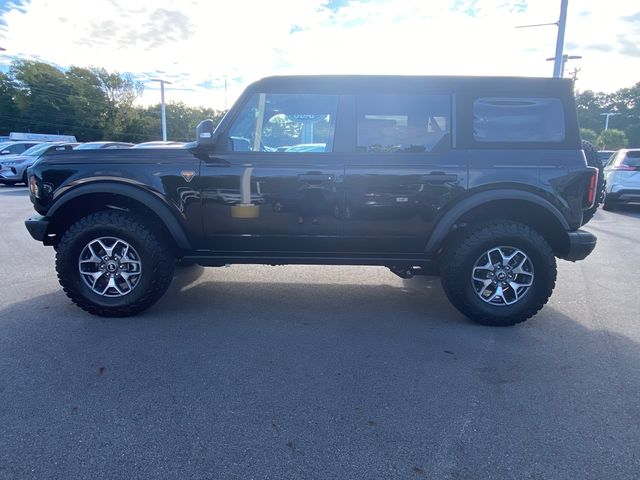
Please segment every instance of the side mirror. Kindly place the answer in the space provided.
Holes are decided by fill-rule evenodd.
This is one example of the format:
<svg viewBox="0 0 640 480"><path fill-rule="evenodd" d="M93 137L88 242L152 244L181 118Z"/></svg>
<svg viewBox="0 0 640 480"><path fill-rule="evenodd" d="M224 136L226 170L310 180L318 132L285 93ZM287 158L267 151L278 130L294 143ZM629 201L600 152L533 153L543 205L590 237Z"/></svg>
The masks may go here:
<svg viewBox="0 0 640 480"><path fill-rule="evenodd" d="M0 150L0 155L7 155L11 153L9 150L2 150L1 152Z"/></svg>
<svg viewBox="0 0 640 480"><path fill-rule="evenodd" d="M215 143L214 132L215 126L213 120L209 119L200 122L196 129L196 142L199 147L209 146L213 146Z"/></svg>

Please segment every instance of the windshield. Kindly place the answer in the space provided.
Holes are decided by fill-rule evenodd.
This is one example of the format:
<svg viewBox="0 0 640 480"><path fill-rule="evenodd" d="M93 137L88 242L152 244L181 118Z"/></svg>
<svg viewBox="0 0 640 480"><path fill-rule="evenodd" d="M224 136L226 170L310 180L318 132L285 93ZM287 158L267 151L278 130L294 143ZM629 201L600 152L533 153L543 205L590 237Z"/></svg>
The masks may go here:
<svg viewBox="0 0 640 480"><path fill-rule="evenodd" d="M32 147L23 152L21 155L26 156L38 156L51 146L51 144L45 144L40 144Z"/></svg>

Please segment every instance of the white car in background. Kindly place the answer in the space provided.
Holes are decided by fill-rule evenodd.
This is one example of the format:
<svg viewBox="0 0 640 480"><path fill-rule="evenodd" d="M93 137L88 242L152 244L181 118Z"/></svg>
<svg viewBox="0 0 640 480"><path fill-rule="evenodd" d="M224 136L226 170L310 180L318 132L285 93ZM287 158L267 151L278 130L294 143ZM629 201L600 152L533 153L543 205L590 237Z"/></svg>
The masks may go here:
<svg viewBox="0 0 640 480"><path fill-rule="evenodd" d="M43 143L38 141L7 141L0 143L0 157L8 155L18 155L22 153L28 149L34 146Z"/></svg>
<svg viewBox="0 0 640 480"><path fill-rule="evenodd" d="M640 149L622 149L610 158L604 169L605 189L605 197L603 209L611 211L619 205L623 203L636 202L640 202Z"/></svg>
<svg viewBox="0 0 640 480"><path fill-rule="evenodd" d="M13 185L17 183L28 184L27 173L27 169L35 163L40 158L46 154L59 151L67 151L72 150L78 143L54 142L46 142L30 148L19 155L6 155L0 158L0 184Z"/></svg>

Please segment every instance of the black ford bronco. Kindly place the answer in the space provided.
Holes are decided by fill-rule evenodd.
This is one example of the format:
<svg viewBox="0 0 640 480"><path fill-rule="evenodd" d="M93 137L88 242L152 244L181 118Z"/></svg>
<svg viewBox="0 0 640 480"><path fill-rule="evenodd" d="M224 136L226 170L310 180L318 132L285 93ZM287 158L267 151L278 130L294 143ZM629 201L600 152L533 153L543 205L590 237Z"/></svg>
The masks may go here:
<svg viewBox="0 0 640 480"><path fill-rule="evenodd" d="M589 219L597 196L598 169L588 166L581 144L571 81L562 79L492 77L294 76L266 78L250 86L216 128L210 119L198 125L196 141L181 148L82 150L50 155L32 167L28 176L32 203L39 215L25 221L31 236L57 250L56 266L60 283L71 300L90 313L107 316L128 316L143 311L162 296L172 280L176 261L211 266L234 264L384 265L403 278L418 274L439 274L448 299L467 317L487 325L511 325L529 319L547 303L556 282L556 257L572 261L584 259L594 249L597 238L579 228Z"/></svg>

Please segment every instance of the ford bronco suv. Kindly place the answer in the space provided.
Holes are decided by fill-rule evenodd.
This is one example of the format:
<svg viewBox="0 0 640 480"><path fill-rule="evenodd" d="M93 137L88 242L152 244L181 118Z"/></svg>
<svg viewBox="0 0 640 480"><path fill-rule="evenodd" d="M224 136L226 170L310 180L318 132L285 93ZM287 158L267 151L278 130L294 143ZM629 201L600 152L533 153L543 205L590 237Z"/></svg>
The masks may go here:
<svg viewBox="0 0 640 480"><path fill-rule="evenodd" d="M556 282L556 257L571 261L583 260L595 247L596 237L580 229L597 196L598 169L588 166L581 144L571 81L563 79L496 77L309 76L269 77L251 84L216 128L211 120L200 122L196 142L172 149L79 150L46 156L29 170L30 199L39 215L25 221L31 236L56 249L56 266L60 283L71 300L90 313L106 316L132 316L156 302L168 288L177 262L214 266L237 264L384 265L403 278L419 274L440 274L444 291L455 307L467 317L486 325L511 325L529 319L547 303Z"/></svg>

